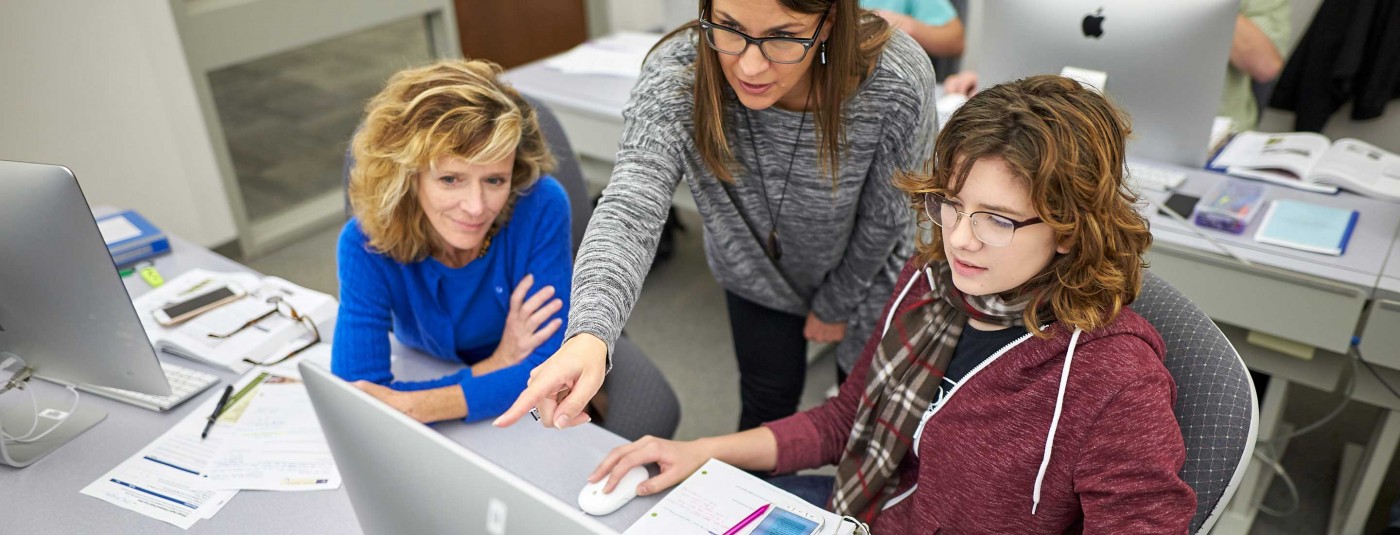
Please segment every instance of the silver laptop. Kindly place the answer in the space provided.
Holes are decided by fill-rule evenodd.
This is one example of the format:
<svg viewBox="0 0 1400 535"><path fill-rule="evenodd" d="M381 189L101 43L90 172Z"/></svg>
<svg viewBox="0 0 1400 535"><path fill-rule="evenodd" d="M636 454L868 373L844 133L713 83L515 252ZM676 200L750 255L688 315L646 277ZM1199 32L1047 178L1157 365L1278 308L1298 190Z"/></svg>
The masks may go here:
<svg viewBox="0 0 1400 535"><path fill-rule="evenodd" d="M1198 168L1205 163L1213 120L1219 108L1239 0L998 0L971 2L968 64L979 73L980 88L1036 74L1058 74L1067 66L1106 72L1105 94L1131 114L1134 135L1128 150L1128 156Z"/></svg>
<svg viewBox="0 0 1400 535"><path fill-rule="evenodd" d="M345 481L345 485L361 528L368 534L425 533L477 533L488 535L541 534L616 534L614 530L426 426L415 421L338 378L320 365L304 362L298 366L334 458Z"/></svg>

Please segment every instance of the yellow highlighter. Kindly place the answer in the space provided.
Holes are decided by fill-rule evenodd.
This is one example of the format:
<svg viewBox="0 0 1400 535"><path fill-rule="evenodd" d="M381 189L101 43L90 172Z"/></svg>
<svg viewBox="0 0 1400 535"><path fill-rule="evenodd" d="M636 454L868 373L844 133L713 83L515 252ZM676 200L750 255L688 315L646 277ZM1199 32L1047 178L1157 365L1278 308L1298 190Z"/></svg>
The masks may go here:
<svg viewBox="0 0 1400 535"><path fill-rule="evenodd" d="M159 287L166 282L163 277L153 264L149 263L143 263L136 266L137 273L147 284L153 288Z"/></svg>

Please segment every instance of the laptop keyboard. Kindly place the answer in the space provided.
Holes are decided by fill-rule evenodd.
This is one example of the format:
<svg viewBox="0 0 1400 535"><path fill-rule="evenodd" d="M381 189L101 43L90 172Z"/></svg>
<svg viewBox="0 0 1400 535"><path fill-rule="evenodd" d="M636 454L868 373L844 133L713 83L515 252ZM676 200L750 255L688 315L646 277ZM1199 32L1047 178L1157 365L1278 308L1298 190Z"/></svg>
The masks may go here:
<svg viewBox="0 0 1400 535"><path fill-rule="evenodd" d="M161 362L162 367L173 393L169 396L158 396L121 389L87 384L78 385L79 389L104 397L159 412L172 408L199 393L219 383L218 376L183 367Z"/></svg>

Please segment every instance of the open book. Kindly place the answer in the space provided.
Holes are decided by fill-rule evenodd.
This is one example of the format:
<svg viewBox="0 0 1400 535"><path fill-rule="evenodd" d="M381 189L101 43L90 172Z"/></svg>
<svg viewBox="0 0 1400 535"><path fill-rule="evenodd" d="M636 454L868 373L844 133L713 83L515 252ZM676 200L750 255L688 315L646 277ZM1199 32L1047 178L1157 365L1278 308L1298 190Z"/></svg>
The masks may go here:
<svg viewBox="0 0 1400 535"><path fill-rule="evenodd" d="M332 296L302 287L276 277L261 278L251 273L214 272L197 269L185 273L132 301L153 346L162 351L240 373L254 367L250 362L271 363L309 346L319 336L304 324L277 312L267 298L275 296L300 314L307 316L321 330L327 328L336 315L338 304ZM161 326L152 312L169 304L224 285L242 290L244 297L171 327ZM213 333L235 333L226 337L212 337ZM259 320L245 328L240 328L255 319ZM330 332L319 332L320 336L328 336Z"/></svg>
<svg viewBox="0 0 1400 535"><path fill-rule="evenodd" d="M737 532L741 535L770 535L776 533L791 533L803 535L843 535L868 533L867 528L823 509L754 476L716 459L710 459L701 468L672 490L626 531L624 535L663 533L669 535L713 535L725 533L766 504L811 520L805 523L799 520L779 526L766 526L761 522L754 522Z"/></svg>
<svg viewBox="0 0 1400 535"><path fill-rule="evenodd" d="M1261 180L1309 191L1334 193L1340 188L1368 196L1393 201L1400 201L1400 156L1355 139L1341 139L1334 143L1320 134L1303 132L1274 134L1246 131L1235 136L1210 164L1210 168L1235 176Z"/></svg>

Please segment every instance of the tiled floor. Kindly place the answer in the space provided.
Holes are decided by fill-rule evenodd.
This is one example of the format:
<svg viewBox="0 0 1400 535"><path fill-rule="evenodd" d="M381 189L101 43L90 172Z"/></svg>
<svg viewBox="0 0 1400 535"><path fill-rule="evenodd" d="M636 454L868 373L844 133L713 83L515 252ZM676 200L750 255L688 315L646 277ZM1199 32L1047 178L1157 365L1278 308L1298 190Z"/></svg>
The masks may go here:
<svg viewBox="0 0 1400 535"><path fill-rule="evenodd" d="M274 215L324 192L340 189L344 149L362 114L364 103L381 89L390 75L403 68L429 62L427 36L421 19L410 19L212 72L209 80L250 220L255 221Z"/></svg>

